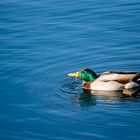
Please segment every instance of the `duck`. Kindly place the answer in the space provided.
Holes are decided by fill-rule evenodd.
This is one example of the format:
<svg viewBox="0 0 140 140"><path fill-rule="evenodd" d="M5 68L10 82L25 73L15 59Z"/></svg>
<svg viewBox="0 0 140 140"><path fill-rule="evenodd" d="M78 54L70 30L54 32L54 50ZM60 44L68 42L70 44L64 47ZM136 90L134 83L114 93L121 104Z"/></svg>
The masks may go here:
<svg viewBox="0 0 140 140"><path fill-rule="evenodd" d="M83 69L77 72L67 74L69 75L67 76L78 78L82 80L82 88L85 90L105 91L116 91L127 90L140 87L140 72L122 71L110 71L104 72L98 75L93 71L91 69L85 68L87 69Z"/></svg>

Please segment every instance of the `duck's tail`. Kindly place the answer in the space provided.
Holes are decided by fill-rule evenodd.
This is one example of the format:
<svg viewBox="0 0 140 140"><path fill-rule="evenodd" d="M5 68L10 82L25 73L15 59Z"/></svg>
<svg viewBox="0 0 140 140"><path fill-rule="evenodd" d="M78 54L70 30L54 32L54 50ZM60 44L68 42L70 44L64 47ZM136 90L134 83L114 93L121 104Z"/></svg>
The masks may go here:
<svg viewBox="0 0 140 140"><path fill-rule="evenodd" d="M131 81L125 85L125 89L131 89L137 87L139 87L140 85L140 73L137 73L135 77L131 79Z"/></svg>
<svg viewBox="0 0 140 140"><path fill-rule="evenodd" d="M135 77L130 81L132 81L138 84L140 84L140 73L137 73Z"/></svg>

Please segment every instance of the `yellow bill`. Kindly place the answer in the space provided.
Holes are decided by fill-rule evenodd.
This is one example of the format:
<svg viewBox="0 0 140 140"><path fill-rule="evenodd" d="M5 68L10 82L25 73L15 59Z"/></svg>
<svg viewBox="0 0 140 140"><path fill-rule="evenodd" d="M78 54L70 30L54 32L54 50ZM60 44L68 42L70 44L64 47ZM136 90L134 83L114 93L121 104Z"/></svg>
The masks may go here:
<svg viewBox="0 0 140 140"><path fill-rule="evenodd" d="M74 72L76 73L69 73L68 76L73 77L79 77L79 72Z"/></svg>

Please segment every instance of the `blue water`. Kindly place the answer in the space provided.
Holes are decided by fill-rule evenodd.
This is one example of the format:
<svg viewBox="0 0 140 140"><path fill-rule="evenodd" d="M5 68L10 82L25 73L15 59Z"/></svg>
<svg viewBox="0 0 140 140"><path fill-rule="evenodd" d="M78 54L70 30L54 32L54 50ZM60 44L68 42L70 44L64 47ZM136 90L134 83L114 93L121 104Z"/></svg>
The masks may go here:
<svg viewBox="0 0 140 140"><path fill-rule="evenodd" d="M85 68L90 68L98 74L105 71L114 70L140 71L140 0L75 0L68 1L64 0L42 0L38 1L32 0L1 0L0 3L0 140L51 140L94 140L98 139L105 140L140 140L140 97L124 97L117 95L91 95L82 91L79 80L74 79L67 77L67 73L76 71Z"/></svg>

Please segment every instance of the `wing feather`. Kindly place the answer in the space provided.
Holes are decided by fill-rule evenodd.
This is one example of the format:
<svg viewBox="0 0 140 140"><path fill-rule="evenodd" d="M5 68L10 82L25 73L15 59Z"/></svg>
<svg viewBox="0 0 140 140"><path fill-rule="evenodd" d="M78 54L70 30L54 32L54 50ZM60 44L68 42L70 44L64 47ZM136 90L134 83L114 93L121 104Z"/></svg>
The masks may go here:
<svg viewBox="0 0 140 140"><path fill-rule="evenodd" d="M120 83L127 83L128 82L135 77L137 73L135 72L106 72L102 74L97 78L97 80L106 82L111 81L116 81Z"/></svg>

